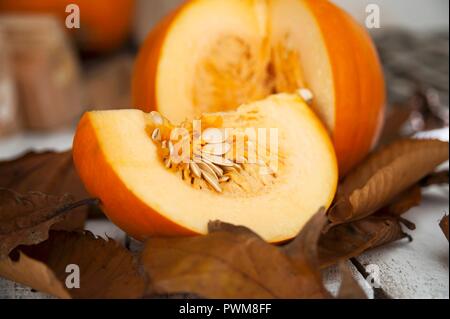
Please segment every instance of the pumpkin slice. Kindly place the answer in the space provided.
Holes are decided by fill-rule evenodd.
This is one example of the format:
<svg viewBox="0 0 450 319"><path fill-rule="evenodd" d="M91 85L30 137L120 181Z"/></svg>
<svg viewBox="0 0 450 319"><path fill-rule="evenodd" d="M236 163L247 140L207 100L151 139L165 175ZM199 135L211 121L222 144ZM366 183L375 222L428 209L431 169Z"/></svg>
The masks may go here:
<svg viewBox="0 0 450 319"><path fill-rule="evenodd" d="M133 83L134 106L146 111L156 110L166 115L170 120L179 121L208 112L231 110L242 104L257 100L278 92L293 93L300 89L308 89L313 93L312 107L326 125L334 141L342 176L365 156L376 142L382 121L385 98L384 82L380 63L374 46L368 34L348 14L326 0L191 0L166 17L149 35L141 50L136 64Z"/></svg>
<svg viewBox="0 0 450 319"><path fill-rule="evenodd" d="M265 100L242 106L235 111L225 113L205 114L200 117L201 131L192 129L200 122L185 122L177 126L170 123L158 113L145 113L139 110L96 111L86 113L79 124L73 146L74 161L80 176L89 192L100 199L104 210L111 220L135 238L142 240L153 235L168 236L206 234L208 221L218 220L249 227L270 242L280 242L294 237L313 214L322 206L328 207L333 199L337 183L337 165L333 148L326 131L321 123L299 96L282 94L270 97ZM187 158L182 156L179 145L187 147ZM179 139L175 133L182 130L189 133ZM179 155L179 161L172 160L175 154ZM238 145L244 145L242 154L239 150ZM186 145L175 141L187 141Z"/></svg>

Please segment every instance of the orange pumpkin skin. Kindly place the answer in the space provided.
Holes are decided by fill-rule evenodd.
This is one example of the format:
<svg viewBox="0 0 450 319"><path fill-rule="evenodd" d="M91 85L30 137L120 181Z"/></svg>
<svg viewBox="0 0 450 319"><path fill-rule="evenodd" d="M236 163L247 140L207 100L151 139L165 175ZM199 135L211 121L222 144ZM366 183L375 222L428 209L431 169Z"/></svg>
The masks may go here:
<svg viewBox="0 0 450 319"><path fill-rule="evenodd" d="M321 34L328 53L329 62L331 66L335 91L334 104L335 124L330 133L334 143L339 165L339 172L341 177L345 176L348 172L370 152L377 142L383 124L385 104L385 86L382 68L376 49L368 33L348 14L340 8L326 0L303 0L314 17ZM140 51L135 66L132 87L133 106L145 111L158 110L157 81L157 71L166 35L180 13L190 5L195 5L196 0L189 0L161 21L148 36Z"/></svg>
<svg viewBox="0 0 450 319"><path fill-rule="evenodd" d="M132 89L133 107L149 112L157 109L156 84L156 77L158 64L167 31L176 17L190 3L185 1L185 3L173 11L157 24L147 37L143 45L140 49L135 65L132 81Z"/></svg>
<svg viewBox="0 0 450 319"><path fill-rule="evenodd" d="M80 29L72 29L74 34L84 50L95 52L103 52L115 49L122 45L130 31L133 11L134 9L134 0L40 0L36 1L22 0L2 0L0 3L0 13L46 13L55 15L64 23L69 13L65 12L67 5L72 4L78 5L80 10Z"/></svg>
<svg viewBox="0 0 450 319"><path fill-rule="evenodd" d="M331 62L336 90L335 102L336 106L335 112L336 122L333 134L335 149L339 162L340 176L345 175L353 166L359 162L370 152L377 142L383 125L385 102L385 86L382 68L376 49L370 37L364 29L354 21L351 16L333 4L325 0L308 0L309 7L315 16L327 46Z"/></svg>

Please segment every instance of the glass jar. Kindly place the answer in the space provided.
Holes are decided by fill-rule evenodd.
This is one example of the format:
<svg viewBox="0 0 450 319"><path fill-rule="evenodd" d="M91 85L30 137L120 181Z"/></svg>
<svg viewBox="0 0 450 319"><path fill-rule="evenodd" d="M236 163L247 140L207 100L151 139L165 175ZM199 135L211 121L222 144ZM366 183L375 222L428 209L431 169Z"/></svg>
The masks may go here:
<svg viewBox="0 0 450 319"><path fill-rule="evenodd" d="M0 137L11 133L17 131L20 126L20 120L17 103L16 102L15 90L10 57L10 50L0 27Z"/></svg>
<svg viewBox="0 0 450 319"><path fill-rule="evenodd" d="M18 93L18 100L23 116L25 126L30 129L49 130L70 124L83 113L81 98L80 67L74 51L68 39L62 24L54 17L43 15L8 15L0 17L0 27L4 29L4 35L11 49L15 77Z"/></svg>

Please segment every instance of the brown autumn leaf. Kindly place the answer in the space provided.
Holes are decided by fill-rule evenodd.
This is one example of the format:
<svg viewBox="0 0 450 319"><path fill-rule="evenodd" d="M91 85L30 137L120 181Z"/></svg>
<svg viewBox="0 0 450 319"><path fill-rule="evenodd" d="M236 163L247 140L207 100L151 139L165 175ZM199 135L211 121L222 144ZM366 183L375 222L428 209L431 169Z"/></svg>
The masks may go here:
<svg viewBox="0 0 450 319"><path fill-rule="evenodd" d="M444 171L436 172L429 175L424 178L420 181L420 185L423 187L427 187L429 186L436 185L449 184L449 172L450 171L446 170Z"/></svg>
<svg viewBox="0 0 450 319"><path fill-rule="evenodd" d="M297 263L290 259L280 248L267 243L252 231L244 227L235 226L219 222L211 222L209 226L209 234L201 237L179 238L154 238L148 240L141 255L141 263L152 283L147 291L147 295L160 294L189 293L207 298L325 298L329 296L322 283L318 268L310 268L309 255L297 259ZM320 211L304 228L303 232L310 233L310 227L317 225L317 220L325 220L324 211ZM316 239L318 235L301 235L298 241ZM316 242L296 243L301 247L315 246ZM312 231L320 233L321 227Z"/></svg>
<svg viewBox="0 0 450 319"><path fill-rule="evenodd" d="M379 141L379 145L384 145L388 144L401 137L402 133L402 129L411 117L414 110L410 108L399 105L395 105L390 108L388 113L384 122L385 124L382 131Z"/></svg>
<svg viewBox="0 0 450 319"><path fill-rule="evenodd" d="M36 191L51 195L60 196L69 194L77 201L90 197L85 189L74 168L71 151L61 152L41 152L43 153L30 152L18 158L8 161L0 162L0 187L10 189L20 193L26 193L32 191ZM65 220L64 222L55 227L64 230L69 230L82 229L87 215L88 207L81 207L72 211Z"/></svg>
<svg viewBox="0 0 450 319"><path fill-rule="evenodd" d="M404 139L396 142L374 153L348 175L339 187L335 206L330 210L328 215L331 222L331 226L361 219L370 215L391 202L394 198L429 174L440 164L449 159L448 143L437 140Z"/></svg>
<svg viewBox="0 0 450 319"><path fill-rule="evenodd" d="M377 213L385 214L395 216L400 216L408 211L412 208L420 205L422 198L422 188L416 184L406 190L400 194L396 197L394 199L390 204L381 209Z"/></svg>
<svg viewBox="0 0 450 319"><path fill-rule="evenodd" d="M89 201L74 202L71 196L67 195L59 196L52 196L37 192L29 192L24 195L18 193L7 189L0 188L0 259L4 258L16 247L20 245L29 245L38 243L44 241L48 238L48 232L55 224L60 223L66 219L69 212L76 208L87 204Z"/></svg>
<svg viewBox="0 0 450 319"><path fill-rule="evenodd" d="M385 215L375 215L377 214L352 222L335 226L325 232L320 236L318 247L320 267L324 268L331 265L335 264L340 261L346 260L360 255L367 250L374 248L405 238L411 238L403 232L398 218L393 216Z"/></svg>
<svg viewBox="0 0 450 319"><path fill-rule="evenodd" d="M446 215L441 219L440 224L439 224L444 234L448 241L449 239L449 215Z"/></svg>
<svg viewBox="0 0 450 319"><path fill-rule="evenodd" d="M339 299L367 299L367 295L355 279L349 267L346 262L342 261L338 263L341 275L341 282L337 297Z"/></svg>
<svg viewBox="0 0 450 319"><path fill-rule="evenodd" d="M38 191L49 194L56 195L71 194L75 200L86 198L87 194L79 178L74 169L72 158L72 151L60 152L49 152L40 153L30 152L16 159L8 161L0 162L0 187L12 189L18 192Z"/></svg>
<svg viewBox="0 0 450 319"><path fill-rule="evenodd" d="M318 249L320 267L323 268L351 258L356 257L366 251L397 240L410 237L402 231L401 224L405 225L411 230L415 228L414 224L402 218L401 215L410 209L420 204L422 198L421 189L418 185L415 185L396 197L393 202L379 210L374 214L363 219L331 227L326 227L319 240Z"/></svg>
<svg viewBox="0 0 450 319"><path fill-rule="evenodd" d="M31 246L22 246L12 252L11 257L0 261L0 276L31 287L39 291L61 298L138 298L143 296L145 284L145 279L139 272L132 254L115 241L97 238L91 233L52 231L48 240L37 245ZM80 287L72 289L66 288L66 280L73 282L68 276L73 270L66 272L67 265L75 265L79 267Z"/></svg>
<svg viewBox="0 0 450 319"><path fill-rule="evenodd" d="M296 265L300 269L303 271L312 271L311 275L315 275L318 280L320 276L317 272L320 266L319 264L318 243L323 229L327 223L326 212L323 207L303 228L299 235L294 240L282 247L282 249Z"/></svg>

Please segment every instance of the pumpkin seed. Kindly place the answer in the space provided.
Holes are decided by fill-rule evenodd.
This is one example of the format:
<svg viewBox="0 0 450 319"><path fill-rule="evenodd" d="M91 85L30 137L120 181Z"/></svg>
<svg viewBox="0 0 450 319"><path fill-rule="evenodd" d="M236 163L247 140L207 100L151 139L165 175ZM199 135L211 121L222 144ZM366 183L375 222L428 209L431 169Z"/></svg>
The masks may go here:
<svg viewBox="0 0 450 319"><path fill-rule="evenodd" d="M201 160L206 164L213 170L217 177L219 177L223 176L223 170L219 167L211 162L204 158Z"/></svg>
<svg viewBox="0 0 450 319"><path fill-rule="evenodd" d="M169 158L165 160L165 164L166 168L171 168L172 166L172 162L170 158Z"/></svg>
<svg viewBox="0 0 450 319"><path fill-rule="evenodd" d="M218 178L213 169L208 165L203 162L199 163L198 162L198 166L203 174L204 171L205 172L206 172L211 175L217 178Z"/></svg>
<svg viewBox="0 0 450 319"><path fill-rule="evenodd" d="M190 169L195 177L200 178L202 177L200 168L199 167L195 162L190 162L189 165Z"/></svg>
<svg viewBox="0 0 450 319"><path fill-rule="evenodd" d="M168 142L169 154L171 156L173 156L174 152L174 146L172 142L170 141Z"/></svg>
<svg viewBox="0 0 450 319"><path fill-rule="evenodd" d="M188 180L189 178L190 171L188 167L186 166L182 171L182 179L184 180Z"/></svg>
<svg viewBox="0 0 450 319"><path fill-rule="evenodd" d="M155 141L160 141L161 139L161 133L159 128L156 128L153 132L151 138L152 136L152 140Z"/></svg>
<svg viewBox="0 0 450 319"><path fill-rule="evenodd" d="M312 91L306 88L300 88L297 92L300 97L308 104L311 104L314 98Z"/></svg>
<svg viewBox="0 0 450 319"><path fill-rule="evenodd" d="M202 148L202 152L208 153L208 154L220 156L225 154L229 152L231 149L231 145L228 143L223 143L219 144L207 144Z"/></svg>
<svg viewBox="0 0 450 319"><path fill-rule="evenodd" d="M229 167L226 166L222 167L222 169L224 172L225 173L236 173L238 172L236 168L233 167Z"/></svg>
<svg viewBox="0 0 450 319"><path fill-rule="evenodd" d="M209 128L202 132L202 138L203 142L210 144L217 144L222 143L227 140L226 131L218 129L219 128Z"/></svg>
<svg viewBox="0 0 450 319"><path fill-rule="evenodd" d="M152 120L155 125L162 125L164 122L164 120L161 114L155 111L152 111L150 114Z"/></svg>
<svg viewBox="0 0 450 319"><path fill-rule="evenodd" d="M214 176L204 171L202 171L202 175L205 181L216 191L220 193L222 192L222 188L220 186L218 179Z"/></svg>
<svg viewBox="0 0 450 319"><path fill-rule="evenodd" d="M233 167L237 169L238 171L242 169L242 166L236 163L233 163Z"/></svg>
<svg viewBox="0 0 450 319"><path fill-rule="evenodd" d="M230 180L230 176L222 176L221 178L220 176L219 182L222 183L228 182Z"/></svg>
<svg viewBox="0 0 450 319"><path fill-rule="evenodd" d="M245 164L247 163L247 159L243 156L238 156L237 158L236 156L236 160L235 162L239 164Z"/></svg>
<svg viewBox="0 0 450 319"><path fill-rule="evenodd" d="M230 160L219 156L206 154L207 153L203 153L203 158L213 163L222 167L230 167L234 165L234 163Z"/></svg>

